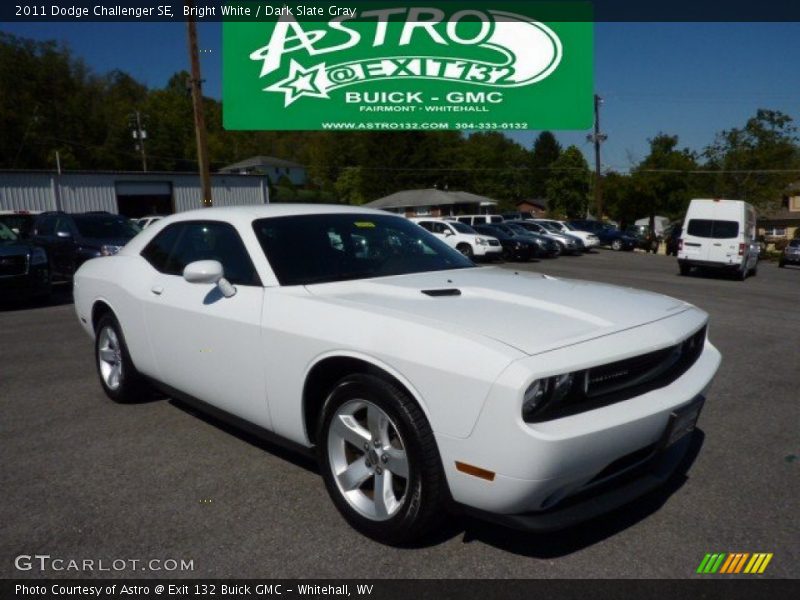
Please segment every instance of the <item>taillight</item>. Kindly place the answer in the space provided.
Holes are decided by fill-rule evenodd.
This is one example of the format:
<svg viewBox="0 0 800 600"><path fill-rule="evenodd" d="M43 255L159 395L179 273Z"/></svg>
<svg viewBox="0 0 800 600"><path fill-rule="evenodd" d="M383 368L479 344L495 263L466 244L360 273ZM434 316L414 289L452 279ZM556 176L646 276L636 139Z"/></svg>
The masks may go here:
<svg viewBox="0 0 800 600"><path fill-rule="evenodd" d="M683 247L683 240L679 238L678 241L678 251L682 251Z"/></svg>
<svg viewBox="0 0 800 600"><path fill-rule="evenodd" d="M739 256L743 256L745 248L745 244L744 243L740 243L739 246L739 250L738 252Z"/></svg>

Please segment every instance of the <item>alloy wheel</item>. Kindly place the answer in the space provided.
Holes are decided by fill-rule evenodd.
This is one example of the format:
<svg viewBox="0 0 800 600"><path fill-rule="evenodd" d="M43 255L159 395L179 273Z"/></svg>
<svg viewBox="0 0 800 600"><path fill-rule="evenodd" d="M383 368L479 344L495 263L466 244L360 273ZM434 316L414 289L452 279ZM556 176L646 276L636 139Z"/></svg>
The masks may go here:
<svg viewBox="0 0 800 600"><path fill-rule="evenodd" d="M118 389L121 383L122 371L122 356L120 344L116 333L113 328L109 326L104 326L99 333L99 338L98 359L101 376L105 384L109 389L114 390Z"/></svg>
<svg viewBox="0 0 800 600"><path fill-rule="evenodd" d="M328 437L329 466L342 496L351 507L366 518L376 521L386 521L398 513L406 500L409 489L409 464L404 444L399 431L392 419L378 406L366 400L354 399L344 403L335 413L329 424Z"/></svg>

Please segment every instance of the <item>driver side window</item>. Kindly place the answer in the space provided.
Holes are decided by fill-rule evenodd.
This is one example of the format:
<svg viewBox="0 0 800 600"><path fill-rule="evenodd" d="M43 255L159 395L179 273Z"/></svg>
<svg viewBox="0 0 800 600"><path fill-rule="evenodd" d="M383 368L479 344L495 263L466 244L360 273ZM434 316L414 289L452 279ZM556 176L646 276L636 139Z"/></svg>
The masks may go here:
<svg viewBox="0 0 800 600"><path fill-rule="evenodd" d="M180 276L187 265L198 260L217 260L222 264L226 279L236 285L261 285L260 281L249 255L238 233L233 226L227 223L211 221L177 223L169 226L153 239L142 252L142 256L155 268L165 274Z"/></svg>

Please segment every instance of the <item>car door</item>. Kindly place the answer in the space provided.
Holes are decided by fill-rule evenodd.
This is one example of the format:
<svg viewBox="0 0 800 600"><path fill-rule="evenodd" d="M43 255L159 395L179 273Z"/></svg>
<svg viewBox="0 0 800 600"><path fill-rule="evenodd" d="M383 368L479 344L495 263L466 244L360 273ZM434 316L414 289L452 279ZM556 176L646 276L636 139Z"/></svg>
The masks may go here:
<svg viewBox="0 0 800 600"><path fill-rule="evenodd" d="M77 232L71 219L66 215L61 215L55 218L54 233L54 237L51 245L53 257L53 262L58 273L64 278L71 279L74 274L75 268L75 259L78 245L76 239Z"/></svg>
<svg viewBox="0 0 800 600"><path fill-rule="evenodd" d="M64 260L63 256L64 246L63 242L56 236L56 226L59 216L55 215L49 215L40 218L37 222L33 234L33 240L35 244L44 248L46 252L51 272L54 278L62 279L67 277L64 266Z"/></svg>
<svg viewBox="0 0 800 600"><path fill-rule="evenodd" d="M142 252L142 256L153 266L152 275L146 283L144 310L148 336L160 381L177 390L266 428L271 428L266 399L261 347L261 313L264 291L251 259L235 226L219 221L188 221L171 224L159 233ZM181 275L188 264L198 260L217 260L222 264L225 276L236 288L236 295L224 297L215 284L188 283Z"/></svg>

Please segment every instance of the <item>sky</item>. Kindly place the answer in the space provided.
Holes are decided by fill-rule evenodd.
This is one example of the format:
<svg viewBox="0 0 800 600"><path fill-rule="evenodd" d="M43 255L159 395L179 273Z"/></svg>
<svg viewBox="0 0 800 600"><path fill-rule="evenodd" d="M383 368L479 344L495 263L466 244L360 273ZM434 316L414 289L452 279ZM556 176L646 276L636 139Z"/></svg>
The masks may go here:
<svg viewBox="0 0 800 600"><path fill-rule="evenodd" d="M601 111L601 126L608 139L603 148L603 168L624 171L647 155L648 139L661 132L679 135L680 145L699 151L712 142L717 131L743 126L759 107L782 111L800 120L800 23L596 23L595 28L595 89L604 99ZM98 73L120 68L151 87L162 87L174 72L189 68L185 25L181 23L86 23L28 23L0 24L0 30L17 35L41 40L54 39L64 41ZM200 23L198 30L205 95L221 99L222 91L221 23ZM587 131L557 131L556 136L563 145L576 144L593 163L593 148L586 140ZM529 148L538 132L528 131L510 133L512 138Z"/></svg>

